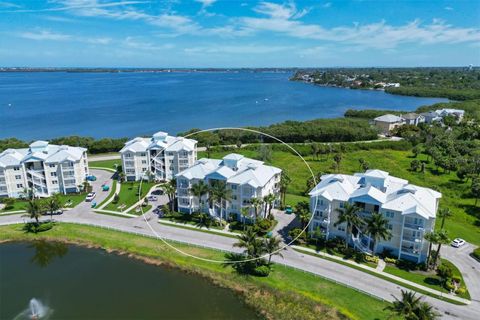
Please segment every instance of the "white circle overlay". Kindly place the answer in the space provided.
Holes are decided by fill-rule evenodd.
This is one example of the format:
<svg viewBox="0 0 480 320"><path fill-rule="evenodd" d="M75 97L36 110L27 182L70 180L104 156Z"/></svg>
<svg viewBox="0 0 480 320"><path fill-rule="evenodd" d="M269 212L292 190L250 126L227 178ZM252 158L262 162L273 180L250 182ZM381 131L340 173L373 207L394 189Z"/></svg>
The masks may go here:
<svg viewBox="0 0 480 320"><path fill-rule="evenodd" d="M143 206L139 205L144 219L153 234L170 248L184 255L198 260L215 263L228 264L232 264L253 261L267 258L285 249L301 237L306 230L307 230L313 219L314 215L312 213L310 219L299 235L272 253L267 253L259 257L240 260L218 260L205 258L196 256L182 250L169 243L167 239L163 237L152 227L143 210ZM188 138L201 133L225 130L235 130L258 134L272 139L282 144L290 149L296 155L301 159L308 169L313 179L315 187L317 184L316 177L308 163L301 154L290 145L276 137L260 131L248 128L232 127L220 127L218 128L214 128L199 130L188 134L182 137L184 138ZM159 154L169 146L168 144L164 147L159 149L156 156L151 161L150 165ZM140 178L140 183L139 190L142 190L143 179L146 175L144 172L141 180ZM182 241L178 241L170 239L171 242L179 242L186 245L193 245ZM207 246L199 246L201 247L214 250L219 250L215 248ZM317 202L315 198L315 205L313 211L316 212ZM139 192L139 202L142 198L142 192ZM192 230L193 233L198 231ZM223 237L220 233L218 236ZM193 246L197 246L194 243ZM230 252L234 253L236 252L232 251Z"/></svg>

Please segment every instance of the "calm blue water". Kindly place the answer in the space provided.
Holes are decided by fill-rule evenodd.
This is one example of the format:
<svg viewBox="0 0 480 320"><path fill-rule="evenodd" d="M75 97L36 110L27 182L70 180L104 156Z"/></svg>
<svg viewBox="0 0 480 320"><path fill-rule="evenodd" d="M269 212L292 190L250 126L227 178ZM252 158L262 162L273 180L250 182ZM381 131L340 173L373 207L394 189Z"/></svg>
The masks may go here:
<svg viewBox="0 0 480 320"><path fill-rule="evenodd" d="M0 138L15 137L22 139L46 139L60 136L73 135L100 137L130 137L152 133L159 130L175 133L194 128L208 128L226 126L266 125L286 120L302 120L342 116L347 108L364 108L412 110L419 106L444 101L445 99L408 97L391 95L378 91L368 91L321 87L289 81L290 73L242 73L0 73Z"/></svg>

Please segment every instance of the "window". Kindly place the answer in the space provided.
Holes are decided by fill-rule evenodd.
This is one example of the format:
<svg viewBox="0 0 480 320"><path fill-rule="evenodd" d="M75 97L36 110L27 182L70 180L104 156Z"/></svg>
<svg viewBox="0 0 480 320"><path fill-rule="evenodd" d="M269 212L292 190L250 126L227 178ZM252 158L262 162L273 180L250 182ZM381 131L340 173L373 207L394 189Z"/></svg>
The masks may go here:
<svg viewBox="0 0 480 320"><path fill-rule="evenodd" d="M20 180L21 179L21 175L15 175L15 179Z"/></svg>
<svg viewBox="0 0 480 320"><path fill-rule="evenodd" d="M344 202L340 202L339 206L340 208L344 208L345 204Z"/></svg>
<svg viewBox="0 0 480 320"><path fill-rule="evenodd" d="M14 171L19 171L20 169L20 167L16 166L12 169L14 169Z"/></svg>
<svg viewBox="0 0 480 320"><path fill-rule="evenodd" d="M49 164L50 169L51 168L55 168L56 165L54 164Z"/></svg>
<svg viewBox="0 0 480 320"><path fill-rule="evenodd" d="M58 184L58 181L56 180L52 180L52 184L54 185Z"/></svg>
<svg viewBox="0 0 480 320"><path fill-rule="evenodd" d="M393 225L392 224L388 224L387 226L389 230L393 230Z"/></svg>
<svg viewBox="0 0 480 320"><path fill-rule="evenodd" d="M147 153L144 152L140 153L141 158L142 157L145 157L147 155L145 154Z"/></svg>
<svg viewBox="0 0 480 320"><path fill-rule="evenodd" d="M146 160L141 160L143 161L140 163L145 164L148 162Z"/></svg>
<svg viewBox="0 0 480 320"><path fill-rule="evenodd" d="M56 172L52 172L49 174L53 177L56 177L57 175L57 173Z"/></svg>
<svg viewBox="0 0 480 320"><path fill-rule="evenodd" d="M23 188L23 184L17 184L17 186L16 184L17 188Z"/></svg>
<svg viewBox="0 0 480 320"><path fill-rule="evenodd" d="M338 228L339 231L343 231L344 233L345 229L345 226L341 225L339 225Z"/></svg>
<svg viewBox="0 0 480 320"><path fill-rule="evenodd" d="M393 218L394 216L394 212L388 211L386 211L385 214L386 217L389 218Z"/></svg>
<svg viewBox="0 0 480 320"><path fill-rule="evenodd" d="M147 170L147 168L142 168L142 172L146 172Z"/></svg>
<svg viewBox="0 0 480 320"><path fill-rule="evenodd" d="M237 185L233 184L231 186L232 191L233 190L237 190Z"/></svg>

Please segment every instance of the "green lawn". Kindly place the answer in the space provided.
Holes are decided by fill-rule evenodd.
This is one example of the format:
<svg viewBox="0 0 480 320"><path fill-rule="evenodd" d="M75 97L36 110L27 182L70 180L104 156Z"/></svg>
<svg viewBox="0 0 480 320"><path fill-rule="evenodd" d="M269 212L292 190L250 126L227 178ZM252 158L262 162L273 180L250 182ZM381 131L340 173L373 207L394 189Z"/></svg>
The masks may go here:
<svg viewBox="0 0 480 320"><path fill-rule="evenodd" d="M25 210L27 202L28 201L20 200L16 200L11 208L7 209L3 208L5 209L0 210L0 213L16 211Z"/></svg>
<svg viewBox="0 0 480 320"><path fill-rule="evenodd" d="M118 207L123 204L127 205L124 210L128 208L133 205L146 195L150 189L155 183L145 181L141 183L141 195L138 194L139 187L141 182L126 182L122 183L120 187L121 187L119 195L119 202L115 204L112 202L107 205L104 209L106 210L119 211Z"/></svg>
<svg viewBox="0 0 480 320"><path fill-rule="evenodd" d="M435 272L426 273L422 271L411 271L399 268L393 265L387 264L384 270L384 272L397 276L402 278L425 286L442 292L448 293L448 290L445 289L442 284L441 279ZM464 284L462 275L456 266L448 260L442 259L442 264L447 264L451 267L453 271L453 275L461 278L463 284ZM470 296L467 289L466 293L458 296L463 298L470 299Z"/></svg>
<svg viewBox="0 0 480 320"><path fill-rule="evenodd" d="M121 165L121 159L113 159L115 160L111 160L93 161L89 161L89 167L99 167L104 168L116 170L115 164L117 165Z"/></svg>
<svg viewBox="0 0 480 320"><path fill-rule="evenodd" d="M435 167L431 164L427 164L425 173L415 172L410 171L411 152L386 149L387 150L362 150L343 153L339 172L349 174L362 171L358 160L362 158L369 163L371 169L379 169L384 170L395 176L409 180L411 183L439 190L443 195L439 206L451 208L453 216L447 220L445 226L451 238L460 237L470 242L480 246L480 207L474 207L475 201L470 192L470 182L460 182L454 173L446 174L441 172L437 173ZM273 151L271 164L285 170L291 178L292 182L288 189L287 203L292 204L305 198L303 193L306 188L306 181L311 175L308 169L300 158L290 153L281 151ZM319 160L313 160L311 156L304 157L315 174L320 173L332 173L333 155L327 156L323 155ZM253 158L257 158L257 151L237 149L234 152ZM211 153L211 158L220 158L233 151L215 151ZM426 160L426 155L419 155L418 160ZM199 152L199 157L206 157L206 152Z"/></svg>
<svg viewBox="0 0 480 320"><path fill-rule="evenodd" d="M59 194L59 196L63 204L70 200L72 204L72 205L67 208L72 208L76 206L80 203L85 200L85 198L86 194L82 193L83 194L69 194L67 195ZM0 210L0 212L9 212L14 211L25 210L27 205L27 201L25 200L19 200L17 199L14 204L13 207L7 210L4 209Z"/></svg>
<svg viewBox="0 0 480 320"><path fill-rule="evenodd" d="M152 262L176 267L189 272L198 274L221 286L232 289L245 299L247 304L266 314L269 319L385 319L389 315L382 309L388 304L374 298L351 289L305 272L274 264L274 269L270 276L263 278L241 276L234 272L231 267L226 267L218 263L207 262L182 255L170 249L159 240L142 237L120 232L92 227L62 223L57 225L49 231L37 234L24 233L21 229L23 225L0 226L0 241L11 240L23 241L36 239L61 240L95 246L108 250L127 252L147 259ZM205 258L219 260L225 259L223 253L219 251L180 244L173 244L178 248L190 254Z"/></svg>

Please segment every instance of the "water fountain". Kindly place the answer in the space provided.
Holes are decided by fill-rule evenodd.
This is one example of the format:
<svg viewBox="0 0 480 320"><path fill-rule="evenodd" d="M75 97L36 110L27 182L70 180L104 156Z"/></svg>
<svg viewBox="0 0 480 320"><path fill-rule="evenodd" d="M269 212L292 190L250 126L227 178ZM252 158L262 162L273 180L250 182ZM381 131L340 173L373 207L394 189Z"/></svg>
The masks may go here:
<svg viewBox="0 0 480 320"><path fill-rule="evenodd" d="M35 298L32 298L29 302L29 303L28 307L15 317L14 320L43 320L48 319L51 314L54 311L44 304L39 300Z"/></svg>

